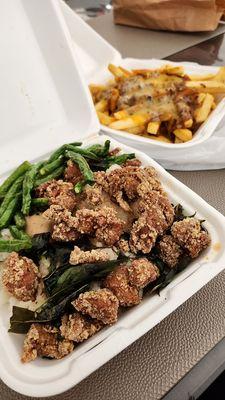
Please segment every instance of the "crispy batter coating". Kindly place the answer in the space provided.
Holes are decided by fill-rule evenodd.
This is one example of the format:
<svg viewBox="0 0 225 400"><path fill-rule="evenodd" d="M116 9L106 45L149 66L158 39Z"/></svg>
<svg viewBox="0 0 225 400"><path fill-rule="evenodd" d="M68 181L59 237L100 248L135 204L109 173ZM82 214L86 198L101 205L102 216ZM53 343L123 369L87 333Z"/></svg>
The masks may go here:
<svg viewBox="0 0 225 400"><path fill-rule="evenodd" d="M159 275L159 271L157 267L151 262L149 261L145 258L138 258L140 259L135 259L128 268L129 278L129 280L130 284L140 289L143 288L149 284L157 279Z"/></svg>
<svg viewBox="0 0 225 400"><path fill-rule="evenodd" d="M39 197L45 197L49 199L50 206L51 205L61 205L62 207L71 211L73 210L76 204L76 196L73 189L73 184L70 182L65 182L62 180L51 180L51 181L44 183L37 187L36 191L36 195Z"/></svg>
<svg viewBox="0 0 225 400"><path fill-rule="evenodd" d="M128 306L132 306L136 305L140 303L142 298L137 287L131 285L129 281L129 274L127 265L122 265L108 275L104 281L104 286L111 290L115 295L119 301L120 305L128 307Z"/></svg>
<svg viewBox="0 0 225 400"><path fill-rule="evenodd" d="M95 180L98 185L102 186L104 190L108 193L112 199L116 200L121 207L127 211L129 209L129 205L126 199L130 201L134 200L140 196L154 190L162 192L162 187L160 182L157 177L156 170L152 167L141 168L138 166L131 165L133 166L123 166L122 168L118 168L110 172L95 172Z"/></svg>
<svg viewBox="0 0 225 400"><path fill-rule="evenodd" d="M116 244L116 245L122 253L129 253L130 251L129 243L128 240L127 240L123 238L121 238Z"/></svg>
<svg viewBox="0 0 225 400"><path fill-rule="evenodd" d="M70 264L75 265L85 263L102 262L107 261L110 259L110 255L103 249L95 249L88 251L82 251L79 247L75 246L73 251L71 252L70 257L70 261L69 259Z"/></svg>
<svg viewBox="0 0 225 400"><path fill-rule="evenodd" d="M142 215L143 212L148 211L152 212L153 207L156 208L161 211L161 215L163 213L165 224L164 230L170 227L172 224L174 220L174 208L170 201L165 193L161 193L158 191L153 190L144 195L144 196L136 201L133 205L133 210L136 216L137 215Z"/></svg>
<svg viewBox="0 0 225 400"><path fill-rule="evenodd" d="M130 166L133 167L140 167L141 165L141 161L139 159L135 158L132 159L128 160L124 163L125 168L126 167Z"/></svg>
<svg viewBox="0 0 225 400"><path fill-rule="evenodd" d="M172 268L176 267L177 263L178 263L179 259L183 252L180 246L174 239L171 235L164 235L161 239L158 244L159 254L160 258L171 268Z"/></svg>
<svg viewBox="0 0 225 400"><path fill-rule="evenodd" d="M75 217L72 216L71 212L63 208L62 206L58 205L53 205L42 214L52 222L52 239L58 241L75 241L79 238L79 234L75 226L75 221L76 223Z"/></svg>
<svg viewBox="0 0 225 400"><path fill-rule="evenodd" d="M155 244L156 240L158 234L156 229L153 227L152 222L148 220L148 214L145 213L134 223L130 233L130 237L129 244L131 251L136 254L139 250L146 254L150 252L152 248Z"/></svg>
<svg viewBox="0 0 225 400"><path fill-rule="evenodd" d="M117 242L123 232L124 226L124 222L117 217L116 211L108 207L103 207L103 208L96 210L83 209L76 212L76 221L75 226L78 231L83 234L87 234L94 235L98 241L110 246Z"/></svg>
<svg viewBox="0 0 225 400"><path fill-rule="evenodd" d="M65 169L64 173L64 177L66 181L71 183L74 185L79 182L82 181L83 177L83 176L77 164L75 164L72 160L68 160L67 162L67 166Z"/></svg>
<svg viewBox="0 0 225 400"><path fill-rule="evenodd" d="M86 314L93 318L103 322L103 324L112 324L117 321L118 315L119 302L115 295L111 291L107 289L100 289L96 291L90 291L80 294L78 298L74 301L72 303L77 311L79 311L83 314Z"/></svg>
<svg viewBox="0 0 225 400"><path fill-rule="evenodd" d="M86 317L77 312L73 314L69 315L64 315L62 318L62 323L60 327L60 331L62 336L67 340L71 340L78 343L82 342L92 336L100 330L104 326L102 322L97 320Z"/></svg>
<svg viewBox="0 0 225 400"><path fill-rule="evenodd" d="M2 282L10 294L19 300L24 301L35 300L38 288L39 280L39 273L37 267L31 259L24 257L19 256L16 252L12 252L8 257L6 261L6 266L3 272Z"/></svg>
<svg viewBox="0 0 225 400"><path fill-rule="evenodd" d="M209 234L201 228L201 225L199 220L195 218L185 218L184 220L176 222L172 225L171 233L176 242L187 251L192 258L196 258L202 250L206 248L209 244L211 239Z"/></svg>
<svg viewBox="0 0 225 400"><path fill-rule="evenodd" d="M85 188L86 201L91 205L95 207L96 206L100 205L102 202L102 187L96 184L92 185L94 186L87 185Z"/></svg>
<svg viewBox="0 0 225 400"><path fill-rule="evenodd" d="M65 339L59 340L59 330L56 328L49 325L32 324L27 334L24 342L23 351L21 359L22 362L25 363L29 362L37 358L37 356L50 358L55 359L60 359L64 357L73 351L74 347L73 342Z"/></svg>

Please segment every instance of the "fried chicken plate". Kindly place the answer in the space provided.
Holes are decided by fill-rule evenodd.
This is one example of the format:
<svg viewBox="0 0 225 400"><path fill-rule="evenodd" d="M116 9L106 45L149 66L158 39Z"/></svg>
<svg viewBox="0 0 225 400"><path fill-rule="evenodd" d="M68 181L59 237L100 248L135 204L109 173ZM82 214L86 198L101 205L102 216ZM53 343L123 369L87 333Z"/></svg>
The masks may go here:
<svg viewBox="0 0 225 400"><path fill-rule="evenodd" d="M190 262L200 254L210 243L210 236L199 219L195 217L177 216L176 209L170 200L161 183L156 170L152 167L143 167L135 155L123 155L119 149L109 149L109 142L104 145L94 145L87 149L80 148L78 144L66 145L55 152L40 168L36 166L34 183L30 190L29 210L27 214L22 211L28 208L28 199L25 207L22 203L20 218L24 218L24 227L12 224L12 217L8 226L12 237L7 243L9 253L5 261L2 276L2 284L5 290L19 302L13 309L10 331L17 333L26 333L21 359L24 364L38 357L59 359L71 353L78 345L104 328L115 323L121 313L141 302L146 293L150 292L159 281L162 273L164 277L172 269L177 272L184 257ZM32 214L48 222L49 232L35 234L35 227L29 228L29 218ZM34 231L32 239L26 232ZM57 169L49 173L55 163ZM42 295L42 304L38 303Z"/></svg>

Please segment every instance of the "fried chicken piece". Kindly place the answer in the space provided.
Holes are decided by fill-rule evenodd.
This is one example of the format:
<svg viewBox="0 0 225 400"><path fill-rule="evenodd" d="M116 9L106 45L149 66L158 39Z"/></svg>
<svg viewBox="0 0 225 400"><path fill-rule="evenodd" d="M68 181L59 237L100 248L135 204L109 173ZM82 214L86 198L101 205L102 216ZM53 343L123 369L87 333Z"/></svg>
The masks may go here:
<svg viewBox="0 0 225 400"><path fill-rule="evenodd" d="M118 241L124 229L124 222L117 217L117 213L112 209L108 207L103 207L102 209L96 210L83 209L76 212L76 222L75 226L78 231L83 234L87 234L94 235L99 242L102 242L107 245L111 246Z"/></svg>
<svg viewBox="0 0 225 400"><path fill-rule="evenodd" d="M78 343L82 342L92 336L100 330L104 326L102 322L95 319L91 319L90 317L86 317L77 312L73 314L69 315L64 315L62 318L62 323L60 327L60 331L62 336L67 340L71 340Z"/></svg>
<svg viewBox="0 0 225 400"><path fill-rule="evenodd" d="M123 209L127 211L130 209L129 204L126 199L128 198L128 202L134 200L140 196L149 192L152 190L158 190L161 192L163 191L161 184L158 179L155 171L153 167L142 168L135 166L123 166L122 168L118 168L112 171L107 173L103 172L99 172L95 173L95 181L109 194L112 199L116 200Z"/></svg>
<svg viewBox="0 0 225 400"><path fill-rule="evenodd" d="M70 264L75 265L84 263L88 263L101 262L108 261L110 258L110 254L108 253L103 249L94 249L90 251L82 251L79 247L75 246L73 251L71 252L70 257L70 261L69 259Z"/></svg>
<svg viewBox="0 0 225 400"><path fill-rule="evenodd" d="M64 357L73 351L74 347L73 342L65 339L59 340L59 330L56 328L46 324L45 325L37 324L32 324L27 334L24 342L23 351L21 359L22 362L25 363L29 362L37 358L38 356L43 357L47 357L53 359L60 359Z"/></svg>
<svg viewBox="0 0 225 400"><path fill-rule="evenodd" d="M120 305L128 307L129 306L133 306L139 304L141 301L142 297L137 287L131 285L129 281L129 273L127 265L122 265L108 275L104 281L104 286L112 291L119 301Z"/></svg>
<svg viewBox="0 0 225 400"><path fill-rule="evenodd" d="M76 221L75 217L72 216L71 212L63 208L62 206L58 205L52 205L49 209L44 212L43 215L52 222L52 233L51 235L53 240L60 241L75 241L77 240L79 236L79 232L77 230L75 226Z"/></svg>
<svg viewBox="0 0 225 400"><path fill-rule="evenodd" d="M132 207L133 211L136 216L141 216L144 212L149 210L151 214L153 208L160 210L164 217L165 225L166 226L162 229L165 230L171 226L174 220L174 208L170 201L165 193L163 194L158 191L153 190L149 192L135 202Z"/></svg>
<svg viewBox="0 0 225 400"><path fill-rule="evenodd" d="M66 181L71 183L74 185L79 182L83 180L83 176L77 164L75 164L72 160L68 160L67 162L67 166L65 169L64 173L64 177Z"/></svg>
<svg viewBox="0 0 225 400"><path fill-rule="evenodd" d="M148 219L148 214L145 213L134 223L130 233L130 237L129 244L131 251L136 254L139 250L140 251L146 254L150 252L152 248L155 244L156 240L158 234L156 229L153 226L151 220Z"/></svg>
<svg viewBox="0 0 225 400"><path fill-rule="evenodd" d="M3 284L11 295L12 295L17 299L23 301L35 301L37 292L40 279L39 272L37 267L32 260L26 257L21 257L16 252L12 252L8 257L6 261L6 266L3 272L2 280Z"/></svg>
<svg viewBox="0 0 225 400"><path fill-rule="evenodd" d="M87 203L95 207L101 204L102 204L102 187L96 184L92 185L94 186L87 185L85 188L85 192L86 198Z"/></svg>
<svg viewBox="0 0 225 400"><path fill-rule="evenodd" d="M178 263L179 259L183 252L180 246L171 235L164 235L161 239L158 244L159 254L159 256L162 260L164 262L171 268L175 268Z"/></svg>
<svg viewBox="0 0 225 400"><path fill-rule="evenodd" d="M138 258L140 259L135 259L128 268L129 277L129 281L131 285L136 287L139 289L143 288L149 284L157 279L159 275L159 271L157 267L151 262L145 258Z"/></svg>
<svg viewBox="0 0 225 400"><path fill-rule="evenodd" d="M116 245L119 249L121 252L125 254L130 252L130 249L128 240L127 240L123 238L121 238L116 244Z"/></svg>
<svg viewBox="0 0 225 400"><path fill-rule="evenodd" d="M132 159L128 160L124 163L125 168L126 167L140 167L141 165L141 161L139 159L135 158Z"/></svg>
<svg viewBox="0 0 225 400"><path fill-rule="evenodd" d="M77 311L79 311L83 314L86 314L93 318L103 322L103 324L112 324L117 321L118 315L119 302L115 295L111 291L107 289L100 289L96 291L90 291L80 294L78 298L74 301L72 303Z"/></svg>
<svg viewBox="0 0 225 400"><path fill-rule="evenodd" d="M186 218L181 221L175 222L172 226L171 233L176 242L187 251L191 258L196 258L202 250L206 248L210 243L211 239L209 234L205 231L202 228L199 220L195 218L191 217L192 218Z"/></svg>
<svg viewBox="0 0 225 400"><path fill-rule="evenodd" d="M36 192L36 196L39 197L44 197L49 199L49 204L52 205L61 205L62 207L71 211L73 210L76 204L76 196L73 189L73 184L70 182L65 182L62 180L52 180L44 183L37 187Z"/></svg>

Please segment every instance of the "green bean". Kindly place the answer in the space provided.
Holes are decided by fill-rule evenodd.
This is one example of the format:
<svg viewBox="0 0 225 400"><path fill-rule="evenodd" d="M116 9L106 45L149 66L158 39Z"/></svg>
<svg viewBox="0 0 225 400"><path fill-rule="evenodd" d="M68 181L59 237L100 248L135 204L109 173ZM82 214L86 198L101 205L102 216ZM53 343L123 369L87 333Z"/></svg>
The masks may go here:
<svg viewBox="0 0 225 400"><path fill-rule="evenodd" d="M86 182L93 182L94 180L93 172L91 170L87 162L83 156L79 154L72 151L69 151L67 150L64 155L73 161L78 164L80 170L83 175Z"/></svg>
<svg viewBox="0 0 225 400"><path fill-rule="evenodd" d="M10 240L4 240L0 239L0 252L7 252L18 251L26 249L30 249L32 246L32 245L31 241L20 240L16 239Z"/></svg>
<svg viewBox="0 0 225 400"><path fill-rule="evenodd" d="M14 215L14 214L18 207L18 205L21 199L21 193L14 196L14 197L9 203L4 213L1 215L0 220L0 229L2 229L8 226L10 223Z"/></svg>
<svg viewBox="0 0 225 400"><path fill-rule="evenodd" d="M2 216L7 209L10 203L18 193L21 190L24 178L24 176L20 176L12 185L8 191L0 207L0 217Z"/></svg>
<svg viewBox="0 0 225 400"><path fill-rule="evenodd" d="M43 183L50 181L61 176L64 170L64 166L62 166L58 168L50 174L42 178L40 178L36 179L35 183L35 187L36 187L42 184Z"/></svg>
<svg viewBox="0 0 225 400"><path fill-rule="evenodd" d="M33 198L31 202L32 206L41 207L43 207L48 206L49 202L49 199L47 198Z"/></svg>
<svg viewBox="0 0 225 400"><path fill-rule="evenodd" d="M83 190L86 184L84 181L81 181L75 184L77 185L74 186L74 190L76 194L80 194Z"/></svg>
<svg viewBox="0 0 225 400"><path fill-rule="evenodd" d="M52 172L57 168L63 165L64 161L64 157L62 156L59 157L59 158L49 163L47 163L39 170L39 174L42 176L44 176L48 175Z"/></svg>
<svg viewBox="0 0 225 400"><path fill-rule="evenodd" d="M124 154L117 156L112 156L107 158L108 167L109 167L114 164L116 164L120 165L126 162L127 160L135 158L135 154L133 153L129 153L131 154Z"/></svg>
<svg viewBox="0 0 225 400"><path fill-rule="evenodd" d="M8 177L0 187L0 196L5 196L7 192L11 186L17 179L23 175L31 168L31 164L27 161L25 161Z"/></svg>
<svg viewBox="0 0 225 400"><path fill-rule="evenodd" d="M59 156L63 155L66 149L67 148L68 144L65 144L60 147L54 152L53 152L48 161L49 163L53 161L54 161L59 158ZM70 146L81 146L82 144L82 142L75 142L68 145Z"/></svg>
<svg viewBox="0 0 225 400"><path fill-rule="evenodd" d="M23 230L18 229L15 225L11 225L9 228L10 231L12 235L15 239L23 240L28 242L29 240L31 243L31 239L30 236L26 234Z"/></svg>
<svg viewBox="0 0 225 400"><path fill-rule="evenodd" d="M22 211L17 211L17 212L14 216L14 220L17 227L18 228L20 229L25 227L26 223L25 219L22 213L20 212Z"/></svg>
<svg viewBox="0 0 225 400"><path fill-rule="evenodd" d="M37 163L35 166L35 163L32 167L25 175L23 183L22 205L22 210L21 210L24 215L28 215L30 210L31 202L31 193L33 189L34 185L35 179L39 165Z"/></svg>
<svg viewBox="0 0 225 400"><path fill-rule="evenodd" d="M110 148L110 140L106 140L104 144L104 146L99 144L96 144L91 146L87 148L88 151L93 153L97 156L99 157L103 157L107 156Z"/></svg>

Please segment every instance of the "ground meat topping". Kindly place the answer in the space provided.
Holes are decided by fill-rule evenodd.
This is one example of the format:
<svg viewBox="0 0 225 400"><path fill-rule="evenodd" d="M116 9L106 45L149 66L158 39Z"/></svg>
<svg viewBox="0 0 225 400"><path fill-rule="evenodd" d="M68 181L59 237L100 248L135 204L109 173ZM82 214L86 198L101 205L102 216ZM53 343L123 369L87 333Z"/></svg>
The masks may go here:
<svg viewBox="0 0 225 400"><path fill-rule="evenodd" d="M60 359L64 357L73 351L74 347L73 342L65 339L61 340L59 338L59 330L56 328L49 325L32 324L29 330L25 339L24 344L21 360L24 363L34 360L38 356L42 357L46 357L54 359Z"/></svg>
<svg viewBox="0 0 225 400"><path fill-rule="evenodd" d="M71 183L74 185L79 182L83 180L83 176L79 168L72 160L68 160L67 162L67 166L65 169L64 173L64 177L66 181Z"/></svg>
<svg viewBox="0 0 225 400"><path fill-rule="evenodd" d="M60 327L60 331L62 336L67 340L71 340L78 343L82 342L92 336L100 330L104 326L102 322L97 320L86 317L77 312L73 313L75 314L69 315L64 315L62 318L62 323Z"/></svg>
<svg viewBox="0 0 225 400"><path fill-rule="evenodd" d="M61 205L62 207L71 211L73 210L76 204L76 196L73 189L73 184L70 182L65 182L62 180L53 180L48 182L44 183L37 187L36 191L36 195L39 197L45 197L49 199L50 206L51 205Z"/></svg>
<svg viewBox="0 0 225 400"><path fill-rule="evenodd" d="M115 270L110 273L106 278L104 282L104 286L111 290L115 295L119 301L121 306L132 306L140 303L142 298L137 287L131 285L129 281L129 274L128 269L126 265L122 265Z"/></svg>
<svg viewBox="0 0 225 400"><path fill-rule="evenodd" d="M145 254L149 253L154 245L155 245L156 239L158 234L157 231L152 225L151 221L148 221L148 214L144 214L134 223L130 233L130 237L129 244L131 251L136 254L139 251L141 251Z"/></svg>
<svg viewBox="0 0 225 400"><path fill-rule="evenodd" d="M75 221L76 223L75 217L73 217L70 211L64 209L62 206L58 205L52 205L49 209L44 212L43 215L47 218L52 221L52 239L58 241L75 241L79 238L79 234L75 226Z"/></svg>
<svg viewBox="0 0 225 400"><path fill-rule="evenodd" d="M138 258L140 259L135 259L128 268L129 277L129 281L131 285L135 286L140 289L141 288L143 288L149 284L157 279L159 275L159 271L157 267L151 262L149 261L145 258Z"/></svg>
<svg viewBox="0 0 225 400"><path fill-rule="evenodd" d="M70 257L70 261L69 259L70 264L75 265L85 263L102 262L107 261L110 259L110 255L103 249L94 249L90 251L82 251L79 247L75 246L73 251L71 252Z"/></svg>
<svg viewBox="0 0 225 400"><path fill-rule="evenodd" d="M164 235L161 239L158 244L159 254L160 258L171 268L172 268L176 267L177 263L178 263L179 259L183 252L181 248L171 235Z"/></svg>
<svg viewBox="0 0 225 400"><path fill-rule="evenodd" d="M3 272L2 282L10 294L19 300L24 301L35 300L38 288L39 280L39 273L37 267L31 259L24 257L19 256L16 252L12 252L8 257L6 261L6 266Z"/></svg>
<svg viewBox="0 0 225 400"><path fill-rule="evenodd" d="M208 246L210 242L210 237L208 233L201 228L201 225L199 220L195 218L186 218L181 221L175 222L172 226L171 233L176 242L187 251L192 258L196 258L202 250Z"/></svg>
<svg viewBox="0 0 225 400"><path fill-rule="evenodd" d="M119 302L115 295L111 291L107 289L101 289L96 291L90 291L80 294L78 298L72 303L77 311L79 311L83 314L87 314L91 317L103 322L105 324L112 324L117 321L118 315Z"/></svg>

